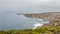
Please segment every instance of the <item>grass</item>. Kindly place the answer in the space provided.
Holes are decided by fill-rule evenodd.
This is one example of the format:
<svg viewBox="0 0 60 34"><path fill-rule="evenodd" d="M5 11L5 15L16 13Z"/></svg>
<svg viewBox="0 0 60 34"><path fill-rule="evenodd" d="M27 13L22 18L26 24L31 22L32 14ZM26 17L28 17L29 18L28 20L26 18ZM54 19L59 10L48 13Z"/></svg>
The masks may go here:
<svg viewBox="0 0 60 34"><path fill-rule="evenodd" d="M26 29L20 30L14 30L2 31L4 30L0 31L0 34L60 34L60 26L55 27L53 26L49 28L46 27L42 28L38 28L34 30L30 29Z"/></svg>

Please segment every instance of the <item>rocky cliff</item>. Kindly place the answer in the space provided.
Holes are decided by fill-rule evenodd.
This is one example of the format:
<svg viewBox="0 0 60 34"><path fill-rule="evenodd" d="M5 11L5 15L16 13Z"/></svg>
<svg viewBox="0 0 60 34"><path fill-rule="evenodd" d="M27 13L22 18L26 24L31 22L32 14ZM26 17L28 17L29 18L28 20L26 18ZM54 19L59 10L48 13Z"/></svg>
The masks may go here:
<svg viewBox="0 0 60 34"><path fill-rule="evenodd" d="M60 26L60 12L48 12L50 13L46 13L34 14L24 14L24 16L32 18L40 18L44 20L49 20L51 22L49 24L45 24L41 27L47 27L56 26L54 27Z"/></svg>

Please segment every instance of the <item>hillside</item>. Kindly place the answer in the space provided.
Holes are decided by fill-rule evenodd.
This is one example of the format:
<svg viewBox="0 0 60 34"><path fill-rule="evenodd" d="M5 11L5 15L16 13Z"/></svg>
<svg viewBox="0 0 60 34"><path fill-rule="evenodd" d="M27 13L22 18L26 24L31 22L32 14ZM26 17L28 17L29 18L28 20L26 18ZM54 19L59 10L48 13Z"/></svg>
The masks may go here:
<svg viewBox="0 0 60 34"><path fill-rule="evenodd" d="M41 27L46 27L57 26L55 27L60 26L60 12L46 12L48 13L44 13L36 14L24 14L24 16L32 18L40 18L44 20L49 20L51 22L49 24L45 24Z"/></svg>
<svg viewBox="0 0 60 34"><path fill-rule="evenodd" d="M45 19L49 20L57 18L60 18L60 12L46 12L48 13L44 13L36 14L24 14L24 16L34 18L34 17L37 18Z"/></svg>

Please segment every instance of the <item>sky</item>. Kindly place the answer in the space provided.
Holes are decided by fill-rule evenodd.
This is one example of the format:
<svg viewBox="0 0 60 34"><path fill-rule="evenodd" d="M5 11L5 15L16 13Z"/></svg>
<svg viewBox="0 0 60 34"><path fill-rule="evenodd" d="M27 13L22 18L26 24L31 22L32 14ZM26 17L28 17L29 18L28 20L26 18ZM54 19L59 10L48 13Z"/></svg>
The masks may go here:
<svg viewBox="0 0 60 34"><path fill-rule="evenodd" d="M0 0L0 11L13 11L22 13L26 12L24 13L31 12L51 12L53 11L56 12L54 11L59 12L60 10L60 0Z"/></svg>

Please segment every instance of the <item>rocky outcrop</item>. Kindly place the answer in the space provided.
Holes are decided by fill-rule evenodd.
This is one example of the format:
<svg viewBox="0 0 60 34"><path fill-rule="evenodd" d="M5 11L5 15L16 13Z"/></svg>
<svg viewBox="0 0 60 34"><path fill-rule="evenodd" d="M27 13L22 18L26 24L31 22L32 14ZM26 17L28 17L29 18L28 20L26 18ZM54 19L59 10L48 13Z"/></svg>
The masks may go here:
<svg viewBox="0 0 60 34"><path fill-rule="evenodd" d="M60 19L60 12L55 13L57 12L49 12L51 13L46 13L34 14L24 14L24 16L34 18L35 17L36 18L40 18L46 20L51 20L56 19Z"/></svg>
<svg viewBox="0 0 60 34"><path fill-rule="evenodd" d="M40 18L44 20L49 20L51 22L49 24L45 24L41 27L47 27L56 26L54 27L60 26L60 12L48 12L50 13L46 13L34 14L24 14L24 16L32 18Z"/></svg>

